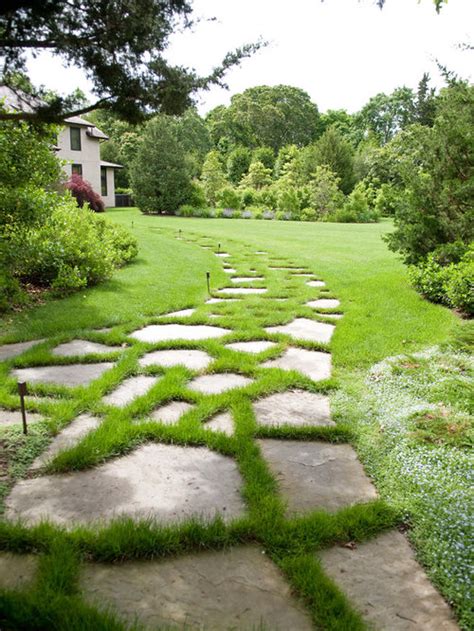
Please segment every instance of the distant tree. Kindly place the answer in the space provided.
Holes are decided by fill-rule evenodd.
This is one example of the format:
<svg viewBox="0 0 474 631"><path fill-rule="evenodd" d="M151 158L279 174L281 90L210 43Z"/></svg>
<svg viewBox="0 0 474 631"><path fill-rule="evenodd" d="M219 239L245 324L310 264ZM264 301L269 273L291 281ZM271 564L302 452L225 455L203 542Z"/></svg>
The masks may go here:
<svg viewBox="0 0 474 631"><path fill-rule="evenodd" d="M248 172L252 159L252 154L249 148L243 147L238 147L231 151L227 159L227 175L229 180L234 184L238 184L244 175Z"/></svg>
<svg viewBox="0 0 474 631"><path fill-rule="evenodd" d="M218 198L218 194L227 184L219 154L216 150L211 150L207 155L204 162L201 175L201 184L204 190L207 202L211 206L215 206Z"/></svg>
<svg viewBox="0 0 474 631"><path fill-rule="evenodd" d="M351 144L346 140L338 129L333 126L326 130L316 143L307 152L309 163L307 167L308 172L313 172L316 165L329 167L338 177L340 189L347 194L351 191L354 185L354 167L353 150Z"/></svg>
<svg viewBox="0 0 474 631"><path fill-rule="evenodd" d="M265 167L273 171L275 162L275 153L271 147L259 147L252 152L252 162L259 162L263 163Z"/></svg>
<svg viewBox="0 0 474 631"><path fill-rule="evenodd" d="M185 157L185 151L177 139L173 120L163 115L159 115L150 120L144 127L142 137L137 149L136 157L131 166L131 182L135 201L142 212L146 214L165 212L173 215L182 203L186 203L191 193L191 180Z"/></svg>
<svg viewBox="0 0 474 631"><path fill-rule="evenodd" d="M334 213L342 207L344 203L344 196L341 192L339 186L339 179L335 173L327 166L317 166L310 183L311 197L311 206L321 218Z"/></svg>
<svg viewBox="0 0 474 631"><path fill-rule="evenodd" d="M261 44L247 45L229 54L208 76L200 77L193 70L180 66L173 66L167 61L165 53L171 34L178 28L190 28L193 23L191 17L192 8L190 0L77 0L73 2L69 0L4 0L0 6L0 55L4 59L3 82L16 88L14 78L17 71L26 72L27 53L47 50L67 64L84 69L91 80L98 100L86 106L78 101L75 94L66 98L58 97L45 103L34 104L34 112L0 112L0 119L25 119L58 122L74 114L83 114L96 108L106 108L131 121L136 121L151 110L172 114L180 113L192 104L192 95L197 90L214 84L222 85L226 71L257 50ZM44 97L44 93L36 91L36 96Z"/></svg>
<svg viewBox="0 0 474 631"><path fill-rule="evenodd" d="M415 106L415 121L423 125L431 126L433 125L436 112L436 97L434 88L429 87L430 78L429 74L424 73L418 85Z"/></svg>
<svg viewBox="0 0 474 631"><path fill-rule="evenodd" d="M262 162L257 161L251 163L248 173L241 181L241 186L253 188L259 190L271 184L272 180L272 173L271 169L266 168Z"/></svg>
<svg viewBox="0 0 474 631"><path fill-rule="evenodd" d="M199 177L201 173L203 161L211 148L211 141L207 127L204 121L194 108L190 108L181 116L175 118L176 134L178 140L186 153L186 158L189 170L192 177Z"/></svg>
<svg viewBox="0 0 474 631"><path fill-rule="evenodd" d="M341 109L339 110L327 110L326 112L321 114L320 123L321 134L331 127L336 128L346 139L350 140L353 144L357 144L361 139L360 133L359 135L354 125L354 116L345 110Z"/></svg>
<svg viewBox="0 0 474 631"><path fill-rule="evenodd" d="M375 134L381 144L387 143L402 129L416 121L416 102L414 93L410 88L402 87L397 89L389 95L380 93L370 99L368 102L354 118L354 124L364 136L371 132Z"/></svg>

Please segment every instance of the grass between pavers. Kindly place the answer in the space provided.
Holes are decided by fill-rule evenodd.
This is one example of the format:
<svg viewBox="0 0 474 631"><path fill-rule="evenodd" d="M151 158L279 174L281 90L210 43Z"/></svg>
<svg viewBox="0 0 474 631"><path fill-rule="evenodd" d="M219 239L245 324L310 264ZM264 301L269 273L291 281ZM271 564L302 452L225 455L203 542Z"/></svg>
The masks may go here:
<svg viewBox="0 0 474 631"><path fill-rule="evenodd" d="M245 542L258 542L283 571L296 593L306 602L317 628L340 629L364 628L363 622L332 582L324 576L313 554L318 547L367 539L398 522L399 514L382 501L352 507L333 515L320 511L295 520L284 519L284 507L274 479L254 442L254 436L342 442L351 439L354 425L339 417L336 428L257 427L249 400L292 387L331 393L354 372L383 355L388 347L396 352L443 340L454 318L448 311L421 301L407 285L400 265L378 242L380 229L350 232L347 227L321 226L322 234L310 226L283 224L288 236L273 224L241 222L242 233L236 231L236 222L219 222L221 232L210 238L200 236L217 228L217 222L141 217L130 211L117 211L114 218L126 224L133 218L146 260L119 272L113 282L86 292L83 304L77 295L21 315L8 328L11 341L51 335L45 343L1 365L0 407L18 407L14 380L7 378L10 367L101 361L120 358L115 367L89 386L72 389L49 385L33 386L31 392L40 396L28 404L29 409L45 413L47 420L36 426L41 436L58 431L84 410L104 419L99 427L74 447L58 455L48 468L51 473L88 468L151 440L205 446L234 458L244 479L243 495L249 515L226 526L219 520L207 525L194 520L180 525L166 527L123 519L101 529L76 528L69 532L46 524L29 528L16 524L0 523L0 548L21 552L40 552L42 561L36 585L19 597L17 593L0 594L0 616L20 628L19 615L39 620L54 619L56 628L63 628L64 607L74 611L78 629L123 629L115 618L97 613L80 601L75 591L82 559L110 562L184 554L190 550L217 549ZM260 368L261 361L279 356L287 345L325 351L327 346L267 333L262 327L285 323L297 316L326 321L304 303L320 296L341 298L341 308L326 312L345 313L331 342L336 378L316 383L296 372ZM146 352L162 348L193 348L206 351L214 360L205 372L234 372L254 378L255 382L240 390L207 397L186 387L194 374L181 366L165 370L158 367L140 368L138 361ZM127 336L134 329L157 322L203 323L229 328L229 334L217 340L144 344ZM237 269L235 275L265 275L265 281L243 285L268 287L267 294L240 297L234 302L205 305L205 271L211 270L213 288L232 285L221 267L224 262ZM128 376L139 374L162 376L149 392L121 410L105 405L100 399ZM77 337L119 346L113 355L58 359L49 353L54 346ZM196 405L173 427L149 420L151 410L176 398ZM226 408L232 410L236 431L232 438L205 429L205 421ZM256 339L277 341L278 345L256 356L224 348L224 343ZM306 277L293 276L289 270L270 270L268 265L303 267L328 283L326 288L309 288ZM184 319L159 318L159 314L191 306L198 307L196 314ZM49 609L38 595L49 583L56 586L57 598ZM221 260L192 243L218 245L232 256ZM21 476L41 446L27 456L13 477ZM190 243L173 239L179 226ZM110 333L95 332L93 327L115 325ZM386 285L394 275L399 275L395 292ZM390 310L389 329L377 332ZM62 548L70 551L70 562L64 563ZM268 255L254 255L255 249L266 249ZM375 297L365 293L372 284L375 288ZM222 314L219 319L208 319L210 313ZM284 303L271 300L276 297L288 298ZM3 430L8 437L18 430ZM271 232L264 238L263 227ZM160 268L150 274L153 264Z"/></svg>

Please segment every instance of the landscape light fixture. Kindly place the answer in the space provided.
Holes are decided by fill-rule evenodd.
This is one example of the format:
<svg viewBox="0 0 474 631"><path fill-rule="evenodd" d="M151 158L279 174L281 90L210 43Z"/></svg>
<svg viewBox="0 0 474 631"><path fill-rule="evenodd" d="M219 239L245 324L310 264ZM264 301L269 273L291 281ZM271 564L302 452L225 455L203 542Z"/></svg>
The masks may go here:
<svg viewBox="0 0 474 631"><path fill-rule="evenodd" d="M20 398L21 413L22 415L23 432L26 436L28 432L26 418L25 403L24 399L27 392L27 386L26 382L18 382L18 391Z"/></svg>
<svg viewBox="0 0 474 631"><path fill-rule="evenodd" d="M206 276L207 286L208 293L210 296L211 291L210 290L210 272L206 272Z"/></svg>

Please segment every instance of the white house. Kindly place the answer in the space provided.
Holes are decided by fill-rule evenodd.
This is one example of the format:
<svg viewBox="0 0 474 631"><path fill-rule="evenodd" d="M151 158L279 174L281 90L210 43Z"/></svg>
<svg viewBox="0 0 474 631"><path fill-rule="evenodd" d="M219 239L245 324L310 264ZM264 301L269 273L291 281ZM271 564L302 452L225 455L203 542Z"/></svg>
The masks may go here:
<svg viewBox="0 0 474 631"><path fill-rule="evenodd" d="M106 207L115 206L115 193L114 170L123 166L100 160L100 143L108 140L108 136L88 121L77 116L73 116L64 120L65 126L60 132L58 138L58 157L68 161L64 168L68 177L73 173L77 173L90 183L95 191L100 194Z"/></svg>

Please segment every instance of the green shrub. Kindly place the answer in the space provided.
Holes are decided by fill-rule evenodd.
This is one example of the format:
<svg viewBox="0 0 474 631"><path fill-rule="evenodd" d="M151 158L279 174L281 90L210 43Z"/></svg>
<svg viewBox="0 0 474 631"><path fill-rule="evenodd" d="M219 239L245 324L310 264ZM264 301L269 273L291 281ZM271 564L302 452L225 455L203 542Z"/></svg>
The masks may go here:
<svg viewBox="0 0 474 631"><path fill-rule="evenodd" d="M300 214L300 220L305 221L316 221L318 217L317 218L317 213L315 209L310 207L309 207L302 209L302 210Z"/></svg>
<svg viewBox="0 0 474 631"><path fill-rule="evenodd" d="M279 191L277 199L277 209L284 212L295 213L299 212L300 208L300 199L298 195L297 189L293 187L286 187Z"/></svg>
<svg viewBox="0 0 474 631"><path fill-rule="evenodd" d="M363 182L359 182L354 189L346 199L343 207L335 212L328 216L328 220L333 221L349 223L366 223L378 221L378 214L371 205L372 198L371 193Z"/></svg>
<svg viewBox="0 0 474 631"><path fill-rule="evenodd" d="M184 217L191 217L195 216L196 209L193 205L189 204L184 204L179 207L179 208L176 213L177 216Z"/></svg>
<svg viewBox="0 0 474 631"><path fill-rule="evenodd" d="M229 208L235 210L239 209L241 202L241 198L239 194L236 190L231 187L226 187L220 191L217 195L217 200L218 204L224 208Z"/></svg>
<svg viewBox="0 0 474 631"><path fill-rule="evenodd" d="M203 188L198 181L192 181L190 187L190 191L187 199L187 203L195 208L202 208L207 206L206 198L205 193Z"/></svg>
<svg viewBox="0 0 474 631"><path fill-rule="evenodd" d="M241 193L241 209L245 209L251 206L255 203L255 193L254 189L253 189L247 188L249 189L243 189Z"/></svg>
<svg viewBox="0 0 474 631"><path fill-rule="evenodd" d="M445 287L447 299L450 305L461 310L470 315L474 315L474 248L471 252L464 257L459 264L452 265L448 268L450 272L445 283Z"/></svg>

